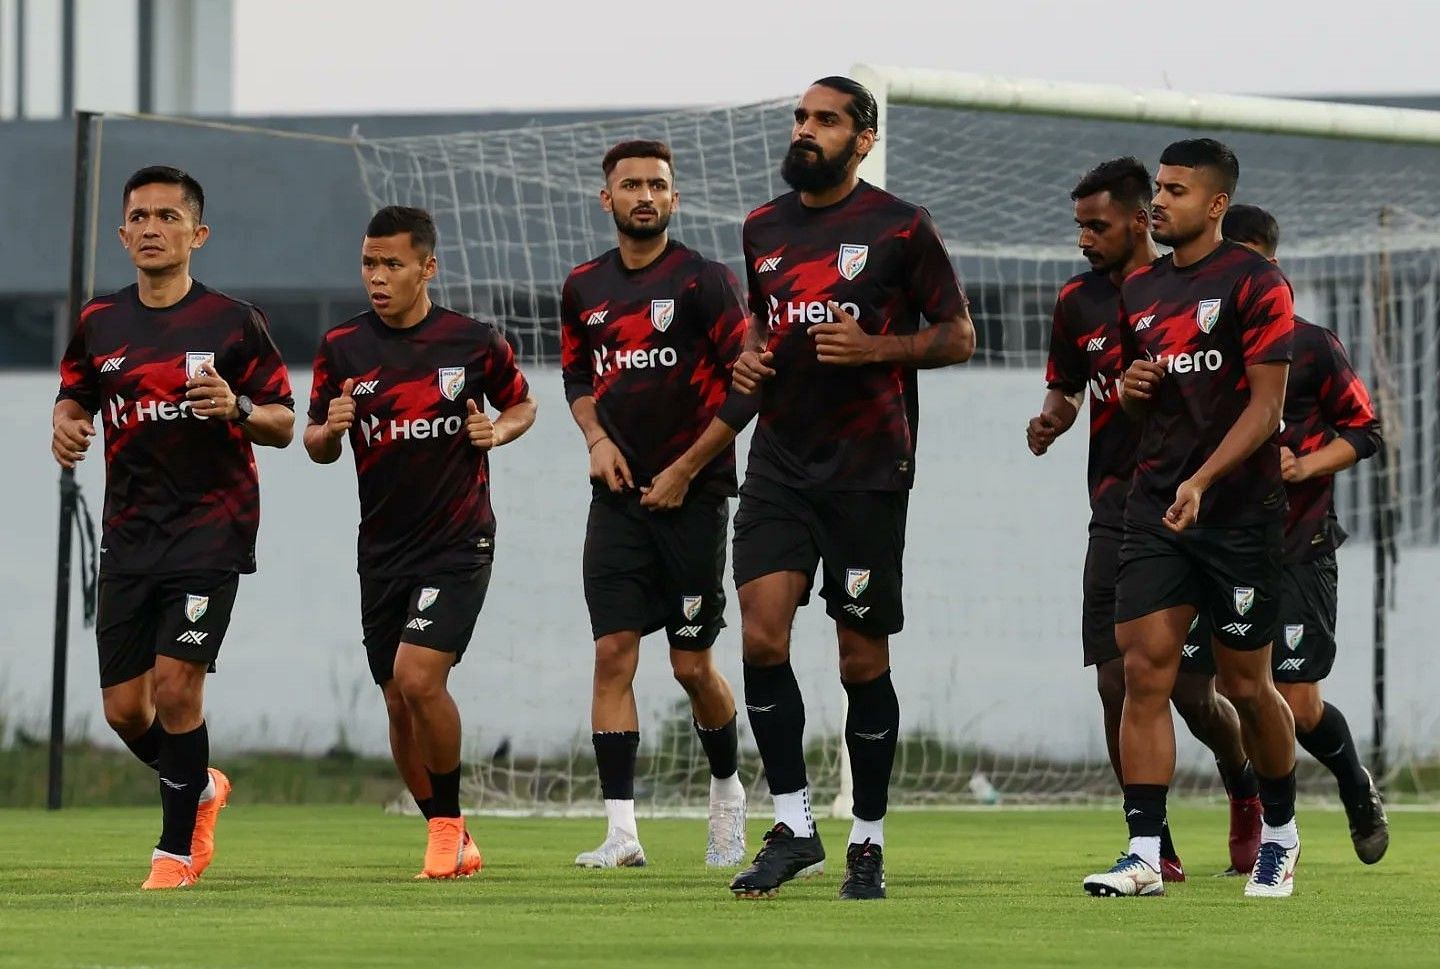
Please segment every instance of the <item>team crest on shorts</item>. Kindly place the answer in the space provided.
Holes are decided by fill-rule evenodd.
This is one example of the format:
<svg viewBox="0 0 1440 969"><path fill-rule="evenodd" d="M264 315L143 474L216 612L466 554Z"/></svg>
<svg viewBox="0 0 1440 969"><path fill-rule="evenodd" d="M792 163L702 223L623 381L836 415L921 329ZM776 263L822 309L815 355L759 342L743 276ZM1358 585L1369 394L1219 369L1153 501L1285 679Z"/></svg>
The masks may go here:
<svg viewBox="0 0 1440 969"><path fill-rule="evenodd" d="M684 617L688 620L694 620L700 613L703 601L703 597L699 596L684 596L682 599L682 610Z"/></svg>
<svg viewBox="0 0 1440 969"><path fill-rule="evenodd" d="M1285 642L1289 650L1293 651L1299 648L1303 640L1304 632L1304 624L1302 624L1284 626Z"/></svg>
<svg viewBox="0 0 1440 969"><path fill-rule="evenodd" d="M870 569L858 569L852 568L847 570L845 584L847 594L853 599L858 598L868 587L870 581L871 573Z"/></svg>
<svg viewBox="0 0 1440 969"><path fill-rule="evenodd" d="M1245 616L1254 605L1255 597L1255 589L1251 587L1234 587L1233 592L1233 602L1236 613L1240 616Z"/></svg>
<svg viewBox="0 0 1440 969"><path fill-rule="evenodd" d="M465 386L465 371L463 367L446 367L438 369L438 385L443 396L448 400L455 401Z"/></svg>
<svg viewBox="0 0 1440 969"><path fill-rule="evenodd" d="M417 611L424 611L438 599L440 589L432 587L425 587L420 590L417 600Z"/></svg>
<svg viewBox="0 0 1440 969"><path fill-rule="evenodd" d="M208 596L187 595L184 609L184 613L188 621L194 623L204 616L208 608Z"/></svg>
<svg viewBox="0 0 1440 969"><path fill-rule="evenodd" d="M868 258L868 245L842 244L839 249L837 263L837 267L841 276L848 280L854 280L866 266Z"/></svg>
<svg viewBox="0 0 1440 969"><path fill-rule="evenodd" d="M657 331L664 332L668 329L675 317L675 299L653 299L651 303L650 313L652 324Z"/></svg>
<svg viewBox="0 0 1440 969"><path fill-rule="evenodd" d="M1196 313L1196 319L1199 329L1206 334L1210 333L1218 321L1222 303L1222 299L1207 299L1199 302Z"/></svg>
<svg viewBox="0 0 1440 969"><path fill-rule="evenodd" d="M200 375L200 368L207 365L213 369L215 364L215 353L211 351L187 351L185 358L185 370L187 379L193 379Z"/></svg>

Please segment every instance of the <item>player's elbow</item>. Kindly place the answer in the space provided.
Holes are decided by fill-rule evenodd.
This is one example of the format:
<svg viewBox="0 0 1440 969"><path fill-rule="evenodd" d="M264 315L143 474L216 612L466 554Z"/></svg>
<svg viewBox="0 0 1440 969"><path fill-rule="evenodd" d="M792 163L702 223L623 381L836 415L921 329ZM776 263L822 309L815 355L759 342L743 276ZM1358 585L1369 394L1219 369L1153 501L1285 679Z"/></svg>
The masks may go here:
<svg viewBox="0 0 1440 969"><path fill-rule="evenodd" d="M967 314L959 320L954 328L955 332L951 341L952 349L949 362L953 364L965 363L973 357L976 350L977 341L975 327Z"/></svg>

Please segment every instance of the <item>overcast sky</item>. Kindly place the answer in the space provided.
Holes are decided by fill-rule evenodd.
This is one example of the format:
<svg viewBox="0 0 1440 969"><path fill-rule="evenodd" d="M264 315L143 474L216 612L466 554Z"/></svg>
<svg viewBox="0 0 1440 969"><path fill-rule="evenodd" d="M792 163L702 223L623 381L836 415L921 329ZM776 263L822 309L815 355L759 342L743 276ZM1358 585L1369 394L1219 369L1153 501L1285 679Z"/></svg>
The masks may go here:
<svg viewBox="0 0 1440 969"><path fill-rule="evenodd" d="M1440 34L1440 0L1365 0L1357 5L1324 0L1065 0L660 0L236 0L235 111L248 114L476 111L507 108L624 107L749 101L790 95L816 76L845 71L856 62L953 69L998 75L1207 91L1277 94L1358 93L1440 93L1434 46Z"/></svg>

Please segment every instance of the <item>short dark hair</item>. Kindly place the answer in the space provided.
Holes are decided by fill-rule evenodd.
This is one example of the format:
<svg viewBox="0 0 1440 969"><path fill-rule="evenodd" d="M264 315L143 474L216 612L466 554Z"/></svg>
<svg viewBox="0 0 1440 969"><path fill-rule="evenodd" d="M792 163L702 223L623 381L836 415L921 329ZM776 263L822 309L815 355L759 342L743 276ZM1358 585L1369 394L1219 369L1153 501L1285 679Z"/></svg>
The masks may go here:
<svg viewBox="0 0 1440 969"><path fill-rule="evenodd" d="M122 196L122 210L128 209L130 195L137 189L150 184L167 184L181 186L184 202L189 206L197 224L203 222L205 197L203 188L195 178L185 171L172 166L155 165L140 168L128 178L124 186Z"/></svg>
<svg viewBox="0 0 1440 969"><path fill-rule="evenodd" d="M1161 165L1174 165L1198 169L1205 168L1213 170L1220 176L1222 192L1233 196L1240 174L1239 162L1233 151L1223 143L1209 138L1200 138L1177 141L1167 146L1161 154L1160 161Z"/></svg>
<svg viewBox="0 0 1440 969"><path fill-rule="evenodd" d="M1269 212L1258 206L1246 204L1234 204L1228 208L1222 223L1222 233L1225 239L1239 243L1255 245L1269 258L1273 258L1278 248L1280 233L1278 222Z"/></svg>
<svg viewBox="0 0 1440 969"><path fill-rule="evenodd" d="M621 160L631 158L654 158L663 161L673 169L673 163L671 149L665 142L656 140L630 140L617 143L605 154L601 164L602 170L607 180Z"/></svg>
<svg viewBox="0 0 1440 969"><path fill-rule="evenodd" d="M406 206L392 205L378 210L367 225L366 234L367 238L383 238L408 233L414 248L427 254L433 254L437 244L437 230L432 216L424 209Z"/></svg>
<svg viewBox="0 0 1440 969"><path fill-rule="evenodd" d="M878 106L875 96L867 87L852 78L839 75L823 77L813 82L812 86L824 86L851 96L847 111L853 121L857 132L869 129L878 134Z"/></svg>
<svg viewBox="0 0 1440 969"><path fill-rule="evenodd" d="M1108 192L1115 203L1128 208L1137 208L1149 212L1152 195L1151 176L1144 164L1131 155L1102 162L1085 173L1070 194L1070 198L1075 201L1103 192Z"/></svg>

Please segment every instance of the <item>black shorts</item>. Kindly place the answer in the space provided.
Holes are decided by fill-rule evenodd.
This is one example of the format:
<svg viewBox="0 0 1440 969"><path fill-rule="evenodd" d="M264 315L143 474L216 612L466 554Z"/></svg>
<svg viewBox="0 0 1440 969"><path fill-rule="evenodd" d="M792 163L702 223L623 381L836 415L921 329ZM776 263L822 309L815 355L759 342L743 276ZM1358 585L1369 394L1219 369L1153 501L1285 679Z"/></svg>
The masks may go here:
<svg viewBox="0 0 1440 969"><path fill-rule="evenodd" d="M361 577L361 601L363 640L373 680L381 687L393 678L396 655L402 642L454 654L454 664L458 665L468 645L486 596L492 567L488 562L474 571L441 573L421 578L397 578Z"/></svg>
<svg viewBox="0 0 1440 969"><path fill-rule="evenodd" d="M1082 618L1082 641L1085 666L1096 666L1120 658L1115 635L1116 613L1116 587L1124 535L1122 528L1091 525L1084 571L1084 594ZM1207 638L1203 654L1187 647L1182 650L1181 671L1214 675Z"/></svg>
<svg viewBox="0 0 1440 969"><path fill-rule="evenodd" d="M1272 654L1273 679L1277 682L1302 683L1317 682L1326 678L1332 669L1336 653L1335 629L1337 614L1338 569L1334 553L1307 562L1286 564L1283 568L1280 611L1282 634L1278 636Z"/></svg>
<svg viewBox="0 0 1440 969"><path fill-rule="evenodd" d="M785 571L803 572L812 583L817 564L824 563L821 591L831 618L866 635L879 637L898 633L903 628L902 569L908 502L908 491L802 491L762 478L749 476L742 487L735 522L734 553L734 580L737 587L769 574ZM808 602L809 584L798 605Z"/></svg>
<svg viewBox="0 0 1440 969"><path fill-rule="evenodd" d="M702 494L691 496L676 510L652 511L641 506L638 493L615 494L597 487L590 506L583 555L584 594L595 639L618 632L637 631L643 636L665 628L671 648L690 651L709 650L726 624L723 617L726 603L723 581L729 508L725 496Z"/></svg>
<svg viewBox="0 0 1440 969"><path fill-rule="evenodd" d="M100 574L98 586L97 639L101 688L107 688L134 679L153 668L157 654L208 666L212 670L227 630L238 588L237 572L207 570L154 575Z"/></svg>
<svg viewBox="0 0 1440 969"><path fill-rule="evenodd" d="M1159 527L1139 527L1127 522L1117 585L1116 622L1127 622L1180 604L1193 606L1210 625L1214 637L1230 649L1255 650L1272 643L1277 632L1280 606L1282 521L1235 527L1192 527L1177 535Z"/></svg>

